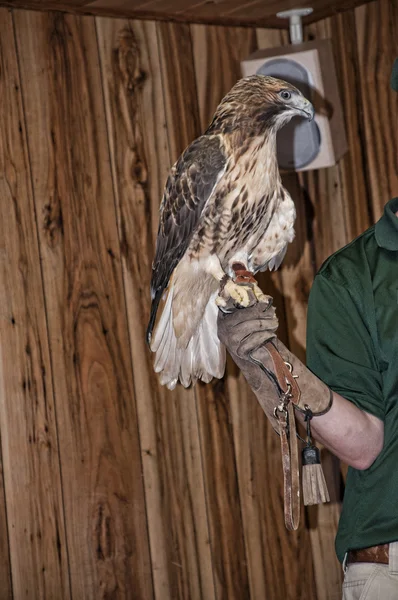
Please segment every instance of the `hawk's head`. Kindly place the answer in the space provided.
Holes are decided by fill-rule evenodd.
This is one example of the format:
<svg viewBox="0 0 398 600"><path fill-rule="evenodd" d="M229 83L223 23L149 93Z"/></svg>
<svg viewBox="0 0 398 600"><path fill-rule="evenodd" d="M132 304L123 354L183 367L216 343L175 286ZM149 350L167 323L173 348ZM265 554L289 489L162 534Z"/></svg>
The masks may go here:
<svg viewBox="0 0 398 600"><path fill-rule="evenodd" d="M252 75L238 81L235 85L219 104L210 127L212 131L218 130L227 133L242 127L253 129L254 134L258 129L259 133L267 129L277 130L289 121L294 116L299 115L311 120L314 116L314 110L313 106L296 87L285 81L272 77L260 75Z"/></svg>

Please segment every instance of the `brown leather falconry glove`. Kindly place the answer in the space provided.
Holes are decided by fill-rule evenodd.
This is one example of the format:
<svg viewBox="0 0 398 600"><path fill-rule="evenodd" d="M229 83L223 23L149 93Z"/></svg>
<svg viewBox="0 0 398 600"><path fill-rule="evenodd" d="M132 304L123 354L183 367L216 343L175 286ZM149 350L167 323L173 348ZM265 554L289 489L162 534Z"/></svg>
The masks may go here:
<svg viewBox="0 0 398 600"><path fill-rule="evenodd" d="M281 434L282 452L285 480L285 499L290 496L290 517L285 513L286 526L290 529L295 529L299 525L295 495L299 495L298 484L298 473L292 473L298 463L296 436L295 411L301 411L306 418L308 436L306 458L303 453L304 464L319 465L319 451L311 444L309 424L312 417L324 414L330 409L333 397L332 391L306 367L296 356L292 354L276 336L278 322L271 299L269 304L262 302L255 302L247 308L235 308L231 302L218 313L218 334L221 342L225 344L233 359L244 375L276 432ZM315 482L311 496L311 481L305 491L305 504L311 504L328 497L322 489L322 482ZM307 474L318 477L317 469L307 470ZM289 483L285 478L290 478L294 489L286 490Z"/></svg>
<svg viewBox="0 0 398 600"><path fill-rule="evenodd" d="M278 422L273 412L279 401L277 383L272 372L266 373L254 362L249 357L249 353L253 351L254 359L261 359L262 353L268 354L265 350L261 350L261 346L270 339L275 343L278 323L275 309L272 305L272 298L270 304L260 303L254 297L252 305L246 308L235 308L229 303L227 314L221 307L218 317L218 335L221 342L225 345L234 361L241 371L249 385L255 394L259 402L275 430L278 431Z"/></svg>
<svg viewBox="0 0 398 600"><path fill-rule="evenodd" d="M293 400L295 408L305 414L310 410L313 416L324 414L330 409L332 391L318 378L294 355L287 348L276 336L278 321L271 299L270 305L257 301L251 306L242 309L229 307L230 312L226 313L220 308L218 319L218 335L221 342L226 346L234 361L240 369L254 392L276 431L278 431L278 420L275 414L275 410L278 406L280 397L280 389L278 381L278 366L275 362L276 355L275 348L282 357L284 362L288 364L293 376L297 381L300 393L298 398Z"/></svg>

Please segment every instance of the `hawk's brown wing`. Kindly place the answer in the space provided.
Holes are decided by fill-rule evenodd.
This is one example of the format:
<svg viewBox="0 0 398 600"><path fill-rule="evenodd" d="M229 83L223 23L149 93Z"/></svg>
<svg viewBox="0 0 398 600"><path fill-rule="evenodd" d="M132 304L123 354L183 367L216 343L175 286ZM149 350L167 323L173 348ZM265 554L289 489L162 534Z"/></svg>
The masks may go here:
<svg viewBox="0 0 398 600"><path fill-rule="evenodd" d="M224 173L227 159L221 136L208 136L204 135L195 140L184 152L173 167L167 181L160 209L160 219L155 256L152 267L151 293L152 301L150 320L147 331L147 339L150 340L158 306L163 293L167 286L172 273L184 254L198 226L203 209L210 198L217 184Z"/></svg>

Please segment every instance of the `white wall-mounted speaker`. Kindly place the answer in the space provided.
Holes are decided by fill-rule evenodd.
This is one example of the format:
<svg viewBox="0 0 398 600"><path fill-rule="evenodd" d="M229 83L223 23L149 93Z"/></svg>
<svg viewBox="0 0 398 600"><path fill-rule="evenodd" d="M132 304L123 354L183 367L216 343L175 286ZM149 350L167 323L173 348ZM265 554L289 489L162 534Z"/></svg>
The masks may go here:
<svg viewBox="0 0 398 600"><path fill-rule="evenodd" d="M298 171L323 168L333 166L347 150L347 143L331 44L330 39L291 45L274 49L260 49L241 63L243 77L253 74L263 74L283 79L296 86L315 106L315 119L310 122L297 117L279 131L277 139L278 162L281 169Z"/></svg>

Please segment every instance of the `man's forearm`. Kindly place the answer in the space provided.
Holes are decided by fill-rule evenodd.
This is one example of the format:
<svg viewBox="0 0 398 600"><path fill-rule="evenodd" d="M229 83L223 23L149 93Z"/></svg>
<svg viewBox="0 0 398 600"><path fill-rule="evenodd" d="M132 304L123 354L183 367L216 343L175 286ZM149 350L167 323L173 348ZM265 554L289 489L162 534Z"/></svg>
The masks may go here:
<svg viewBox="0 0 398 600"><path fill-rule="evenodd" d="M337 393L333 393L333 404L330 410L324 415L314 417L311 422L311 430L314 438L320 442L345 463L357 469L362 470L369 468L382 450L384 441L384 424L380 419L363 411ZM301 413L299 419L304 422Z"/></svg>

